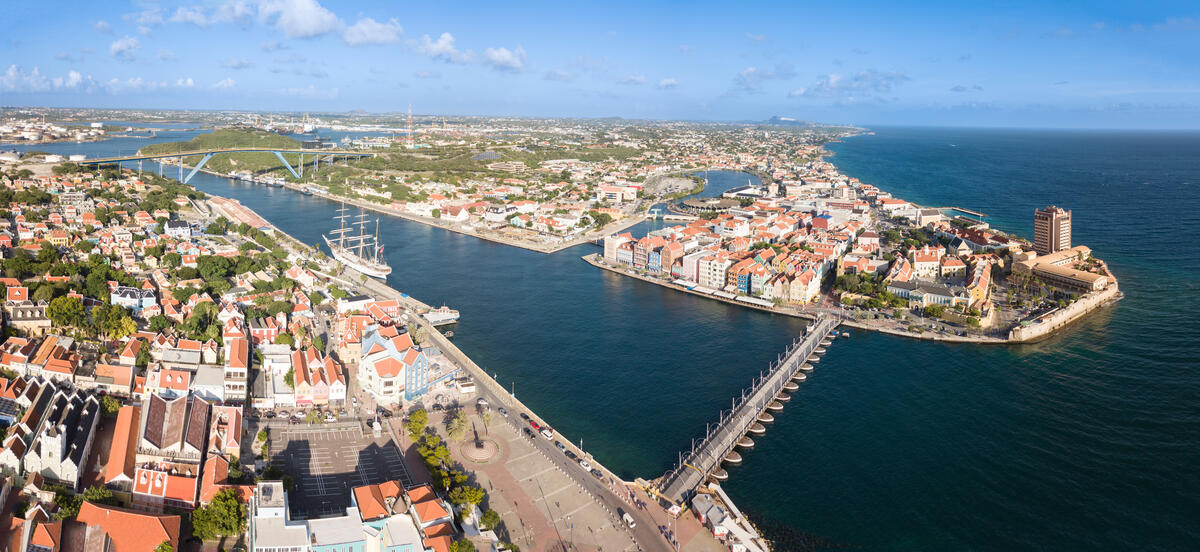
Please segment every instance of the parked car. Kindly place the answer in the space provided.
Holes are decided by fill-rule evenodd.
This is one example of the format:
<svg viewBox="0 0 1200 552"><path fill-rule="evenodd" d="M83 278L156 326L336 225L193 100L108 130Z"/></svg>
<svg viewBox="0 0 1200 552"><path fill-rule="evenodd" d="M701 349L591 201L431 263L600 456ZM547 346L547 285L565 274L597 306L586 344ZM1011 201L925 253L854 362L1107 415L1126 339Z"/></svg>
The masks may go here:
<svg viewBox="0 0 1200 552"><path fill-rule="evenodd" d="M530 420L530 418L528 415L528 414L522 412L521 414L520 412L520 417L524 420Z"/></svg>
<svg viewBox="0 0 1200 552"><path fill-rule="evenodd" d="M566 451L566 447L561 442L556 440L554 443L556 448L561 451L564 452Z"/></svg>
<svg viewBox="0 0 1200 552"><path fill-rule="evenodd" d="M290 416L290 412L287 410L282 410L277 414L281 417L285 418Z"/></svg>
<svg viewBox="0 0 1200 552"><path fill-rule="evenodd" d="M535 437L534 431L527 427L523 429L524 434L529 437L531 438Z"/></svg>
<svg viewBox="0 0 1200 552"><path fill-rule="evenodd" d="M503 407L498 407L496 412L499 412L501 416L505 417L509 416L507 410Z"/></svg>
<svg viewBox="0 0 1200 552"><path fill-rule="evenodd" d="M586 471L590 472L593 468L589 462L583 459L579 459L578 462L580 466L581 467Z"/></svg>
<svg viewBox="0 0 1200 552"><path fill-rule="evenodd" d="M551 428L547 427L542 427L540 433L545 439L549 440L553 439L554 434Z"/></svg>
<svg viewBox="0 0 1200 552"><path fill-rule="evenodd" d="M336 417L332 411L326 412L326 413L324 418L326 423L331 423L335 421L336 421Z"/></svg>
<svg viewBox="0 0 1200 552"><path fill-rule="evenodd" d="M540 430L541 428L540 424L533 420L529 420L529 425L535 430Z"/></svg>
<svg viewBox="0 0 1200 552"><path fill-rule="evenodd" d="M603 480L604 476L602 472L595 468L591 468L590 473L598 479Z"/></svg>
<svg viewBox="0 0 1200 552"><path fill-rule="evenodd" d="M568 458L572 460L576 460L577 459L577 455L573 452L570 450L564 450L564 455L568 457Z"/></svg>
<svg viewBox="0 0 1200 552"><path fill-rule="evenodd" d="M631 529L636 527L636 522L628 512L622 510L618 512L621 514L621 518L627 525Z"/></svg>

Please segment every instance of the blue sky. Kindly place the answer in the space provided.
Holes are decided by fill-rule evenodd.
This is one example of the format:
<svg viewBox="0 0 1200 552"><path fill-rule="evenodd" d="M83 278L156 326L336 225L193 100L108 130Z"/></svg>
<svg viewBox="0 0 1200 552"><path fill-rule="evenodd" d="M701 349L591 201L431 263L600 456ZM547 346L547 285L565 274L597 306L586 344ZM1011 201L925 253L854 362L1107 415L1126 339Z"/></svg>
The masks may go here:
<svg viewBox="0 0 1200 552"><path fill-rule="evenodd" d="M779 115L832 123L1121 128L1200 128L1200 5L1193 3L1083 3L1009 2L994 7L970 2L606 2L602 3L338 2L331 0L206 0L185 2L16 2L6 5L7 34L0 49L0 104L62 106L401 112L411 102L416 113L479 115L568 116L712 120L757 120Z"/></svg>

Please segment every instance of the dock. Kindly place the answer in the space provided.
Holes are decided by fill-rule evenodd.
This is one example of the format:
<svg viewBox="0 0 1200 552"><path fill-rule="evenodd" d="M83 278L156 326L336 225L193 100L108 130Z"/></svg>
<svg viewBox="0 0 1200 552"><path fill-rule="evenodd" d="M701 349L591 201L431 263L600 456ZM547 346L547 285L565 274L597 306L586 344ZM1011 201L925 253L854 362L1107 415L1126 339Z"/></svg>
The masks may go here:
<svg viewBox="0 0 1200 552"><path fill-rule="evenodd" d="M828 343L827 338L839 323L837 318L822 314L806 330L805 334L795 340L783 354L744 391L729 410L723 411L720 421L709 428L707 435L693 446L681 459L678 464L663 476L658 487L660 495L678 504L684 503L700 485L720 471L722 462L740 463L740 455L736 456L735 448L765 433L762 423L770 423L772 413L783 409L779 398L792 383L793 379L807 366L809 371L817 350Z"/></svg>

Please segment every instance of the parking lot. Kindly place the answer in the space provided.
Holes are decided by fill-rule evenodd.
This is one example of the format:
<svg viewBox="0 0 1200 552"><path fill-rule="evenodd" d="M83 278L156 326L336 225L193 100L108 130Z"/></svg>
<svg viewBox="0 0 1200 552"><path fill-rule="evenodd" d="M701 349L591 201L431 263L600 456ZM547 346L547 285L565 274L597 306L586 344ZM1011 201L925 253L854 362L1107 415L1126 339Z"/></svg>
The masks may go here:
<svg viewBox="0 0 1200 552"><path fill-rule="evenodd" d="M296 518L312 518L342 513L350 504L350 494L353 487L398 479L407 487L412 485L413 481L399 449L386 433L380 439L364 432L360 423L340 423L318 426L296 425L274 425L268 430L272 464L280 466L293 477L295 488L289 494L292 515Z"/></svg>

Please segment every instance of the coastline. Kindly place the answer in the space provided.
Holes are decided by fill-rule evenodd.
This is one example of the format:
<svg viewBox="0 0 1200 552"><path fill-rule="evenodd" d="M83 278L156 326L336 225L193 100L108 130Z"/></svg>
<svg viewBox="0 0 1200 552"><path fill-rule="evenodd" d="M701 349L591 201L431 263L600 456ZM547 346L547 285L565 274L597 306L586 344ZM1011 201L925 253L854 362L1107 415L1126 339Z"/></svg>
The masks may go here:
<svg viewBox="0 0 1200 552"><path fill-rule="evenodd" d="M822 309L800 310L792 308L761 306L698 292L665 280L637 274L605 262L600 254L593 253L581 257L585 262L597 268L695 296L768 313L815 321L818 313L839 314L842 326L920 340L991 345L1026 344L1044 340L1085 317L1096 310L1120 299L1119 289L1116 284L1096 294L1083 297L1073 305L1079 305L1046 320L1034 330L1010 331L1007 338L983 336L959 336L924 333L918 333L865 323L855 318L845 316L845 311L833 309Z"/></svg>
<svg viewBox="0 0 1200 552"><path fill-rule="evenodd" d="M355 206L367 210L477 238L482 240L545 254L550 254L599 239L611 234L621 232L646 220L645 216L635 214L626 216L603 227L578 236L570 240L551 245L541 245L503 237L484 234L472 229L454 226L435 219L398 211L369 201L332 194L318 194L322 198ZM283 187L298 192L303 192L306 186L291 182L284 182ZM227 175L201 168L200 172L223 178L229 178Z"/></svg>
<svg viewBox="0 0 1200 552"><path fill-rule="evenodd" d="M392 287L385 281L365 276L357 283L332 274L314 271L320 276L332 281L356 287L386 299L393 299L418 314L411 319L424 331L425 338L444 355L453 360L459 369L484 388L498 406L504 406L514 415L523 412L543 426L550 428L554 427L530 407L519 400L461 350L435 326L420 315L433 307ZM616 487L628 491L642 489L636 482L627 481L605 466L591 454L575 445L575 441L558 431L554 430L561 438L561 443L581 458L587 458L592 467L599 469ZM313 247L298 240L252 209L243 205L242 208L265 220L272 227L274 235L285 238L289 245L305 255L315 251ZM611 503L619 503L629 507L622 496L614 492L611 497L594 496L595 501L607 510L615 525L619 526L623 524ZM236 200L219 195L206 193L205 203L213 199L236 202ZM218 212L224 212L219 206L209 203L209 207Z"/></svg>

